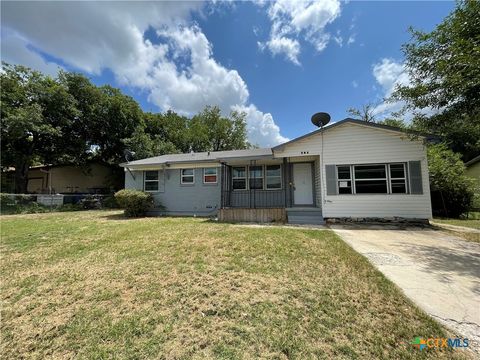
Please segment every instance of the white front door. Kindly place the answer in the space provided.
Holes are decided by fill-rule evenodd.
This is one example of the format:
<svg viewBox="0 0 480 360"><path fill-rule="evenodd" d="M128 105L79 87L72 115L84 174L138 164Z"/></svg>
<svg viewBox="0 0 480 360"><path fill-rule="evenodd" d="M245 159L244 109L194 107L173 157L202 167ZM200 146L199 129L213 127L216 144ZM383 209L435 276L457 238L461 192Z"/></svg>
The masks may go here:
<svg viewBox="0 0 480 360"><path fill-rule="evenodd" d="M313 195L312 172L312 163L293 163L294 197L294 205L313 205Z"/></svg>

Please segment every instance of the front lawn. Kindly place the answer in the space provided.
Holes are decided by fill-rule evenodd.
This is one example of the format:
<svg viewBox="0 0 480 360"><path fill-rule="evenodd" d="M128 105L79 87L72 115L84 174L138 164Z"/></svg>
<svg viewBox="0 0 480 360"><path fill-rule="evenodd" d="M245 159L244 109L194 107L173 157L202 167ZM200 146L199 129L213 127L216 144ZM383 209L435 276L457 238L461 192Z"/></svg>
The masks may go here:
<svg viewBox="0 0 480 360"><path fill-rule="evenodd" d="M178 358L327 358L458 358L467 354L461 351L447 352L414 349L409 343L415 336L432 337L448 336L443 328L407 301L400 291L332 232L278 227L252 227L213 223L202 219L162 218L123 219L119 211L90 211L84 212L4 216L1 220L1 277L2 317L1 321L2 353L4 358L108 358Z"/></svg>

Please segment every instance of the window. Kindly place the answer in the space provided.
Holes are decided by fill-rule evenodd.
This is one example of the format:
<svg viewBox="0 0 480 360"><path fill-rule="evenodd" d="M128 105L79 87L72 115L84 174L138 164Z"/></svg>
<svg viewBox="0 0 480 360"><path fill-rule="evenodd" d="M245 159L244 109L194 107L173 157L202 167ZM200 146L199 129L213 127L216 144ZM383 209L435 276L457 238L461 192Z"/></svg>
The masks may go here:
<svg viewBox="0 0 480 360"><path fill-rule="evenodd" d="M250 166L249 169L249 188L252 189L263 189L263 166Z"/></svg>
<svg viewBox="0 0 480 360"><path fill-rule="evenodd" d="M204 180L203 180L205 184L216 184L217 182L217 168L204 168Z"/></svg>
<svg viewBox="0 0 480 360"><path fill-rule="evenodd" d="M194 184L194 169L181 169L181 184Z"/></svg>
<svg viewBox="0 0 480 360"><path fill-rule="evenodd" d="M232 186L233 190L246 190L247 186L246 185L246 167L233 167L232 170Z"/></svg>
<svg viewBox="0 0 480 360"><path fill-rule="evenodd" d="M405 164L401 163L402 164L389 164L390 177L390 181L391 193L407 193L406 181L406 177Z"/></svg>
<svg viewBox="0 0 480 360"><path fill-rule="evenodd" d="M281 165L267 165L266 168L266 189L281 189L282 187Z"/></svg>
<svg viewBox="0 0 480 360"><path fill-rule="evenodd" d="M350 166L338 166L337 169L337 178L338 194L352 194L352 185L351 170Z"/></svg>
<svg viewBox="0 0 480 360"><path fill-rule="evenodd" d="M158 191L159 187L159 172L157 171L145 171L144 174L144 190L147 192L153 192Z"/></svg>
<svg viewBox="0 0 480 360"><path fill-rule="evenodd" d="M355 189L355 193L359 194L366 193L388 193L387 180L387 176L386 165L382 164L382 165L354 165Z"/></svg>

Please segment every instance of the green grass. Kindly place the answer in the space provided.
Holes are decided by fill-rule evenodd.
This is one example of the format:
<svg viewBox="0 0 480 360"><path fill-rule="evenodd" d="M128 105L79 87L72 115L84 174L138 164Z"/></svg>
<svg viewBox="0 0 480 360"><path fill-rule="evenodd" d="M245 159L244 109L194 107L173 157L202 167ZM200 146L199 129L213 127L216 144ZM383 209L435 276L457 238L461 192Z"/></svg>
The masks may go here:
<svg viewBox="0 0 480 360"><path fill-rule="evenodd" d="M480 230L480 213L470 213L468 219L457 219L435 218L434 221L440 223L441 223L458 226L466 227Z"/></svg>
<svg viewBox="0 0 480 360"><path fill-rule="evenodd" d="M316 358L462 358L468 354L460 351L448 352L415 349L408 344L415 336L440 337L448 335L443 328L410 303L394 285L336 236L333 232L275 227L251 227L214 223L200 219L162 218L124 219L117 210L4 216L1 220L1 296L2 300L1 349L4 358L158 358L216 358L220 359L253 358L301 359Z"/></svg>

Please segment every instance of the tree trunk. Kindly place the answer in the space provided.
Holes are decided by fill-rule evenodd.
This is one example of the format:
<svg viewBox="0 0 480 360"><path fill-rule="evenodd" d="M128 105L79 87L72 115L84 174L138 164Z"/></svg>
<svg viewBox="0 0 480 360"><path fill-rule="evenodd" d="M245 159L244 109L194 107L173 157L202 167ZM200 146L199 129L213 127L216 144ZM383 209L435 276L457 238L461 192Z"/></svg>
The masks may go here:
<svg viewBox="0 0 480 360"><path fill-rule="evenodd" d="M15 193L19 194L23 194L27 192L28 177L28 173L29 165L27 162L20 162L16 164L15 169Z"/></svg>

